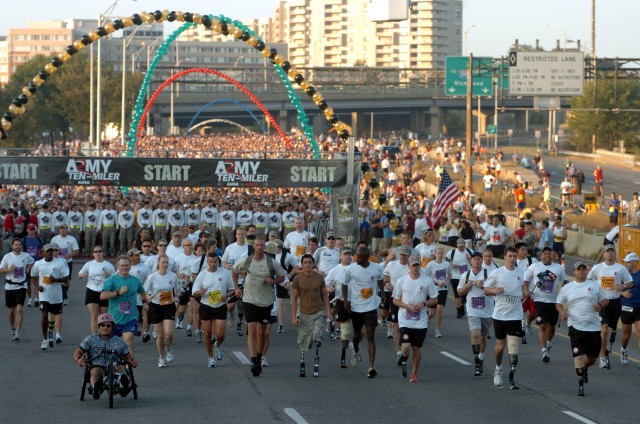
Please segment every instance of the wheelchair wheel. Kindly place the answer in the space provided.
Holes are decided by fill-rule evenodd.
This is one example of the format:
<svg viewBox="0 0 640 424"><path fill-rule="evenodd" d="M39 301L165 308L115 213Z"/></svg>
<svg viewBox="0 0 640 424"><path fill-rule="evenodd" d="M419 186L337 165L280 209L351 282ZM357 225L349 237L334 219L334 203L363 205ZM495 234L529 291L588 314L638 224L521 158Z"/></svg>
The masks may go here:
<svg viewBox="0 0 640 424"><path fill-rule="evenodd" d="M84 401L85 394L87 386L89 375L88 367L85 367L82 379L82 389L80 397L81 402L82 401Z"/></svg>
<svg viewBox="0 0 640 424"><path fill-rule="evenodd" d="M114 386L114 365L112 360L108 360L107 375L107 387L109 398L109 408L111 409L113 408Z"/></svg>
<svg viewBox="0 0 640 424"><path fill-rule="evenodd" d="M132 390L134 400L138 399L137 389L137 385L136 385L133 371L133 367L129 365L127 365L128 372L129 374L131 390Z"/></svg>

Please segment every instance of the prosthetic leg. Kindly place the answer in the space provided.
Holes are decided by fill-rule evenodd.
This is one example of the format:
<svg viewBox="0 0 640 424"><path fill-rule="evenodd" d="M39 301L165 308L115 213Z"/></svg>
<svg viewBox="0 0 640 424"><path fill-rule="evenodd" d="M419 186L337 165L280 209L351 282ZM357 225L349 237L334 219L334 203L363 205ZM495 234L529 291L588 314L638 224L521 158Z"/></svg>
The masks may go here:
<svg viewBox="0 0 640 424"><path fill-rule="evenodd" d="M319 354L319 347L321 346L321 342L315 342L316 346L316 351L314 360L314 364L313 377L319 377L319 367L320 363Z"/></svg>

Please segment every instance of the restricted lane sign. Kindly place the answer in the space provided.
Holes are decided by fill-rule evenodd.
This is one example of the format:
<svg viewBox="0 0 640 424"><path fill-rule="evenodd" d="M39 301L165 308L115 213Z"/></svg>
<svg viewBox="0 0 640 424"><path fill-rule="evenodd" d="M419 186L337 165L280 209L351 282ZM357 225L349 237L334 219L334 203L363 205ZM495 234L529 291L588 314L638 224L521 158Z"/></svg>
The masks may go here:
<svg viewBox="0 0 640 424"><path fill-rule="evenodd" d="M511 95L532 96L576 96L583 95L584 89L584 57L582 52L534 52L513 51L509 52L509 91Z"/></svg>

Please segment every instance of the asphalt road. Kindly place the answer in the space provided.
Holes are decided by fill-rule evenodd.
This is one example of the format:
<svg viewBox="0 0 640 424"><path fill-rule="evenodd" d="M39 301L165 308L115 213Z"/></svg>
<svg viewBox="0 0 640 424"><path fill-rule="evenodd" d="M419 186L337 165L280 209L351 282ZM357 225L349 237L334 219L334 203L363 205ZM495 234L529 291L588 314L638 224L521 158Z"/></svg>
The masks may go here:
<svg viewBox="0 0 640 424"><path fill-rule="evenodd" d="M494 339L489 340L484 376L473 377L472 359L466 319L456 320L452 298L446 307L441 339L434 339L430 330L424 347L419 383L413 384L401 378L391 341L386 339L381 328L376 331L378 346L377 379L366 379L366 345L363 345L363 363L359 368L339 369L340 343L327 341L321 349L320 378L298 377L298 356L295 331L287 324L285 334L272 333L272 344L268 357L270 365L259 378L254 378L242 360L246 354L246 338L229 332L225 344L225 356L215 369L207 368L204 346L187 337L184 330L177 330L174 343L175 361L162 370L157 368L157 353L152 342L146 344L136 341L136 356L141 363L135 374L139 387L139 399L116 397L114 410L107 409L107 399L79 401L82 371L72 361L72 352L88 331L88 315L83 304L85 286L74 279L70 294L70 305L64 308L63 343L47 351L40 350L39 310L25 307L25 321L22 342L9 341L9 330L5 319L0 325L0 362L3 367L0 423L44 422L49 423L90 422L94 423L121 422L149 423L164 422L322 423L341 422L370 424L379 422L486 423L614 423L635 422L640 414L640 405L633 400L639 385L638 353L635 335L629 346L632 360L625 368L614 355L611 370L592 369L584 398L577 397L577 383L564 323L555 339L549 364L542 363L539 349L530 335L530 344L521 346L516 379L522 390L497 389L492 383ZM313 356L310 352L307 363L313 363ZM284 317L290 317L288 307Z"/></svg>

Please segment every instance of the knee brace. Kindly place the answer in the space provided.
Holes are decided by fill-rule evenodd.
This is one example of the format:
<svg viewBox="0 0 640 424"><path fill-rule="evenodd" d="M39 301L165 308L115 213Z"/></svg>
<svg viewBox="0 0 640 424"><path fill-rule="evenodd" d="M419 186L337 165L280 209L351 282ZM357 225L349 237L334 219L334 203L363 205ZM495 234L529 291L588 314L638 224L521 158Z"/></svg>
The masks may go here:
<svg viewBox="0 0 640 424"><path fill-rule="evenodd" d="M340 323L340 328L341 332L340 336L342 341L346 340L346 341L350 340L353 334L352 332L352 328L350 324L351 323Z"/></svg>
<svg viewBox="0 0 640 424"><path fill-rule="evenodd" d="M49 312L48 311L48 315L47 315L49 323L53 323L55 320L55 315L53 313Z"/></svg>
<svg viewBox="0 0 640 424"><path fill-rule="evenodd" d="M507 337L508 351L510 355L518 355L519 337L515 336L508 335Z"/></svg>

